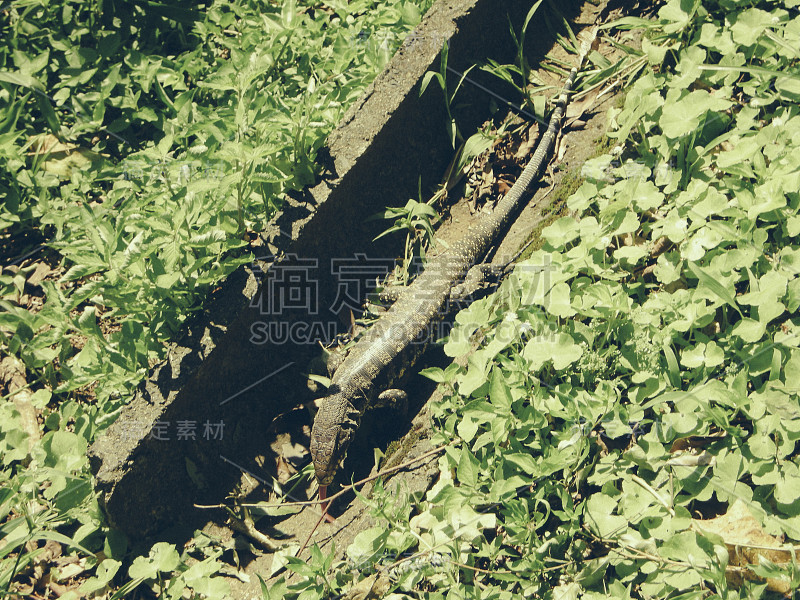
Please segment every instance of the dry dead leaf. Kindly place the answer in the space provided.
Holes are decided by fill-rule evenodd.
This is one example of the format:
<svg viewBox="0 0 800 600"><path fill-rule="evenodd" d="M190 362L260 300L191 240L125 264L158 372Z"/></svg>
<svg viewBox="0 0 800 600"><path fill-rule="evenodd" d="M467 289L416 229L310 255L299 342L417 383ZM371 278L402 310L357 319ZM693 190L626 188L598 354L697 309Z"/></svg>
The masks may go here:
<svg viewBox="0 0 800 600"><path fill-rule="evenodd" d="M10 393L27 385L24 363L18 358L9 355L3 358L0 362L0 380L6 387L7 392Z"/></svg>
<svg viewBox="0 0 800 600"><path fill-rule="evenodd" d="M525 163L532 152L538 140L537 129L538 131L538 125L533 125L528 129L526 141L521 143L514 155L514 161L521 163Z"/></svg>
<svg viewBox="0 0 800 600"><path fill-rule="evenodd" d="M760 557L777 564L785 564L792 561L792 553L800 560L800 548L783 543L764 531L760 523L753 515L742 500L735 500L726 513L713 519L701 520L694 520L694 524L702 531L714 534L722 538L729 553L729 565L726 571L726 578L731 586L740 587L744 580L765 581L751 570L751 566L759 564ZM791 591L788 581L766 578L767 588L771 591L787 594Z"/></svg>
<svg viewBox="0 0 800 600"><path fill-rule="evenodd" d="M668 461L668 465L675 466L692 467L713 465L715 462L715 456L707 452L704 451L698 454L686 453L681 453Z"/></svg>
<svg viewBox="0 0 800 600"><path fill-rule="evenodd" d="M708 447L711 444L717 442L722 438L726 437L726 432L720 432L712 435L692 435L676 439L673 443L670 449L671 453L694 450Z"/></svg>
<svg viewBox="0 0 800 600"><path fill-rule="evenodd" d="M581 128L576 124L581 121L584 126L586 120L582 117L593 108L598 99L599 89L584 97L583 99L577 102L570 102L566 110L564 128L575 129Z"/></svg>
<svg viewBox="0 0 800 600"><path fill-rule="evenodd" d="M0 380L9 394L14 393L12 400L16 409L19 413L23 431L28 435L28 444L29 452L36 445L41 438L41 433L38 421L38 412L31 402L31 392L26 388L27 384L25 367L21 360L12 356L6 356L0 363ZM22 462L28 462L29 458Z"/></svg>
<svg viewBox="0 0 800 600"><path fill-rule="evenodd" d="M43 262L38 262L33 273L27 278L26 283L32 286L39 286L44 279L50 274L52 270L50 268L47 264Z"/></svg>
<svg viewBox="0 0 800 600"><path fill-rule="evenodd" d="M81 574L86 571L85 561L83 562L68 564L59 569L56 579L58 581L67 581Z"/></svg>
<svg viewBox="0 0 800 600"><path fill-rule="evenodd" d="M504 195L512 188L512 184L502 178L498 178L496 181L497 190L500 195Z"/></svg>
<svg viewBox="0 0 800 600"><path fill-rule="evenodd" d="M284 484L296 473L296 470L291 466L289 462L285 460L283 456L278 455L276 459L276 463L277 479L279 483Z"/></svg>
<svg viewBox="0 0 800 600"><path fill-rule="evenodd" d="M567 144L563 143L566 136L559 136L557 140L557 144L556 149L554 154L557 158L555 162L559 163L563 161L563 158L568 148Z"/></svg>
<svg viewBox="0 0 800 600"><path fill-rule="evenodd" d="M388 592L391 582L385 574L374 573L352 587L345 597L346 600L377 600L381 598Z"/></svg>
<svg viewBox="0 0 800 600"><path fill-rule="evenodd" d="M54 174L61 178L69 178L73 168L84 169L93 163L104 158L100 154L72 143L65 143L52 134L31 137L27 155L33 157L43 156L42 169Z"/></svg>

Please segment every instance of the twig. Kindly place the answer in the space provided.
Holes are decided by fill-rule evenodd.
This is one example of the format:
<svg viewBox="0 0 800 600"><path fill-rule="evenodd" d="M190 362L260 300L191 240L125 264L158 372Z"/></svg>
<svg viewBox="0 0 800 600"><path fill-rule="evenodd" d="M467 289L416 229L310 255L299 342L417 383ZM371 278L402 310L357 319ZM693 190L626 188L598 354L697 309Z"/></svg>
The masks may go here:
<svg viewBox="0 0 800 600"><path fill-rule="evenodd" d="M450 563L461 568L484 574L492 575L497 574L514 575L518 575L520 571L516 571L507 569L484 569L468 565L455 561L451 560ZM542 573L560 570L577 563L576 559L570 561L566 561L562 564L548 567L543 567L539 569L532 569Z"/></svg>
<svg viewBox="0 0 800 600"><path fill-rule="evenodd" d="M636 483L642 487L647 491L669 512L672 517L676 516L674 509L666 502L656 490L640 477L636 475L631 475L631 479Z"/></svg>
<svg viewBox="0 0 800 600"><path fill-rule="evenodd" d="M295 555L298 558L306 547L322 521L327 515L327 508L333 500L348 492L352 489L354 492L357 485L361 486L384 475L404 468L412 464L435 454L443 450L448 445L443 445L429 451L415 458L396 466L382 471L372 476L366 478L345 488L339 492L325 499L315 502L327 502L326 506L317 522L308 535L308 536Z"/></svg>
<svg viewBox="0 0 800 600"><path fill-rule="evenodd" d="M295 554L295 558L298 558L303 551L307 546L313 535L321 523L323 519L327 516L327 509L322 511L322 513L314 526L303 543Z"/></svg>
<svg viewBox="0 0 800 600"><path fill-rule="evenodd" d="M345 487L337 493L330 496L324 500L314 500L276 503L245 503L237 504L237 506L248 508L280 508L296 506L312 506L332 501L351 491L355 491L356 488L388 474L404 469L412 465L444 450L450 444L446 444L438 447L426 452L419 456L393 467L382 470L375 474ZM193 504L195 508L206 509L228 508L226 504L206 505Z"/></svg>
<svg viewBox="0 0 800 600"><path fill-rule="evenodd" d="M274 540L257 529L254 524L249 514L242 519L233 516L229 516L229 524L232 529L249 537L269 552L276 552L281 549L274 541Z"/></svg>

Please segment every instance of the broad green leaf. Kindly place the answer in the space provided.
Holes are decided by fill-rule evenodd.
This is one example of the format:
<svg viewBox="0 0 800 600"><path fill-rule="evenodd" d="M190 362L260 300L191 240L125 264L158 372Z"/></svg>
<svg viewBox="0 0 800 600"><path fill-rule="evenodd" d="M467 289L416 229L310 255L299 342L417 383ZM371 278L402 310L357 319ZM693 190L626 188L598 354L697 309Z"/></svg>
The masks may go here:
<svg viewBox="0 0 800 600"><path fill-rule="evenodd" d="M582 348L576 344L570 335L563 333L559 333L548 336L539 336L531 338L526 344L522 354L525 359L529 361L534 370L540 369L546 362L551 361L555 370L561 370L579 359L583 353Z"/></svg>
<svg viewBox="0 0 800 600"><path fill-rule="evenodd" d="M728 290L718 282L716 278L705 269L691 262L686 264L692 273L698 280L700 284L707 289L724 302L736 310L740 315L742 314L734 297Z"/></svg>
<svg viewBox="0 0 800 600"><path fill-rule="evenodd" d="M727 110L731 105L731 101L716 97L704 90L697 90L690 92L685 92L685 90L671 89L667 95L659 123L665 135L671 138L678 138L695 132L700 125L701 119L706 113Z"/></svg>
<svg viewBox="0 0 800 600"><path fill-rule="evenodd" d="M648 249L643 245L637 245L635 246L623 246L614 251L614 258L623 263L632 264L636 264L643 258L649 255Z"/></svg>
<svg viewBox="0 0 800 600"><path fill-rule="evenodd" d="M116 574L122 564L121 562L111 559L105 559L97 565L95 576L88 579L79 588L82 593L86 594L90 594L102 589L108 585Z"/></svg>
<svg viewBox="0 0 800 600"><path fill-rule="evenodd" d="M389 533L384 527L372 527L357 534L353 541L347 549L347 554L350 559L357 564L368 564L378 556L385 546Z"/></svg>
<svg viewBox="0 0 800 600"><path fill-rule="evenodd" d="M545 303L545 308L549 313L559 317L565 318L573 316L576 312L571 303L570 294L570 286L566 283L557 283L552 288L548 294Z"/></svg>
<svg viewBox="0 0 800 600"><path fill-rule="evenodd" d="M137 557L131 565L128 572L130 577L137 579L153 579L161 572L170 572L176 569L180 563L180 557L173 545L165 542L158 542L151 549L147 557L141 556Z"/></svg>
<svg viewBox="0 0 800 600"><path fill-rule="evenodd" d="M773 15L763 10L756 8L748 8L734 14L734 19L730 31L734 42L743 46L750 46L754 44L762 34L766 28L774 24Z"/></svg>
<svg viewBox="0 0 800 600"><path fill-rule="evenodd" d="M230 593L230 584L222 577L205 577L196 581L192 588L197 594L201 594L206 598L222 598L227 597Z"/></svg>
<svg viewBox="0 0 800 600"><path fill-rule="evenodd" d="M456 430L459 436L468 444L473 440L483 420L480 420L469 414L465 414L460 420L457 425Z"/></svg>
<svg viewBox="0 0 800 600"><path fill-rule="evenodd" d="M585 522L600 538L611 540L617 538L625 532L627 528L628 520L624 517L613 514L616 510L617 506L617 502L612 498L602 493L595 493L590 496L587 501L585 507Z"/></svg>
<svg viewBox="0 0 800 600"><path fill-rule="evenodd" d="M757 342L762 339L766 331L765 325L763 322L754 320L749 318L743 318L735 325L732 331L732 334L737 336L747 343L752 343Z"/></svg>
<svg viewBox="0 0 800 600"><path fill-rule="evenodd" d="M460 483L468 487L475 487L478 481L480 464L474 455L466 448L461 448L460 458L456 472L456 475Z"/></svg>
<svg viewBox="0 0 800 600"><path fill-rule="evenodd" d="M495 407L498 412L506 412L511 410L512 398L511 392L502 372L499 368L494 368L491 373L490 402Z"/></svg>
<svg viewBox="0 0 800 600"><path fill-rule="evenodd" d="M72 432L60 430L49 432L42 438L41 444L45 454L44 464L55 469L70 473L80 469L88 462L85 455L87 446L86 440Z"/></svg>
<svg viewBox="0 0 800 600"><path fill-rule="evenodd" d="M571 217L562 217L561 219L543 229L541 235L555 248L561 248L575 239L579 233L579 226L575 219Z"/></svg>

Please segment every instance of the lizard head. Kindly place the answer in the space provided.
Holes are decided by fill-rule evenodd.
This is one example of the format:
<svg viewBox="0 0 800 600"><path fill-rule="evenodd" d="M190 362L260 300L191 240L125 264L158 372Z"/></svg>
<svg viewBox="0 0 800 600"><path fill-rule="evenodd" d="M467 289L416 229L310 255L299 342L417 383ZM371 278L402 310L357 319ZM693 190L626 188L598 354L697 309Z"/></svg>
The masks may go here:
<svg viewBox="0 0 800 600"><path fill-rule="evenodd" d="M345 458L346 453L358 427L359 415L352 406L346 394L338 392L328 396L322 400L321 406L314 420L311 438L310 449L317 479L320 486L326 486L331 483L337 470Z"/></svg>

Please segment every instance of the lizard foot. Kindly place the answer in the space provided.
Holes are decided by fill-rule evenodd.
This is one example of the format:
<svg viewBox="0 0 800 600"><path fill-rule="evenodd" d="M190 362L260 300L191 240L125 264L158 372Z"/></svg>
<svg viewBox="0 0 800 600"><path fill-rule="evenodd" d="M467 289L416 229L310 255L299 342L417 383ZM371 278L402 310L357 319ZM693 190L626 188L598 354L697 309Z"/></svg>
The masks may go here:
<svg viewBox="0 0 800 600"><path fill-rule="evenodd" d="M402 414L406 414L408 407L408 395L404 390L396 389L387 389L380 393L373 408L381 408L390 407Z"/></svg>

